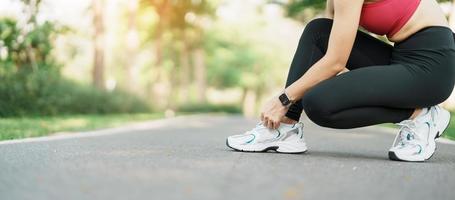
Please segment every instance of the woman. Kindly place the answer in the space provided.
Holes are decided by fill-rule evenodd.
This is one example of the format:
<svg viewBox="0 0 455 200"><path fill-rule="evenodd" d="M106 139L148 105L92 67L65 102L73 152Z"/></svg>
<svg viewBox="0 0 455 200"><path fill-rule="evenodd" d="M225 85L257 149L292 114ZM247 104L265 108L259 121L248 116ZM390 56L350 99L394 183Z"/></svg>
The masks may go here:
<svg viewBox="0 0 455 200"><path fill-rule="evenodd" d="M435 0L327 0L327 18L315 19L308 23L303 32L289 72L285 89L266 103L261 112L261 120L255 128L243 134L228 137L226 142L229 147L242 151L262 151L273 150L284 153L301 153L307 150L303 135L303 125L299 120L303 109L311 120L320 126L343 129L354 128L390 122L401 126L389 153L389 158L393 160L410 161L425 161L433 155L436 148L435 139L439 137L447 127L450 120L450 113L437 105L449 97L454 87L455 49L454 36L443 13ZM377 35L386 35L389 40L395 42L393 46L358 30L359 26Z"/></svg>

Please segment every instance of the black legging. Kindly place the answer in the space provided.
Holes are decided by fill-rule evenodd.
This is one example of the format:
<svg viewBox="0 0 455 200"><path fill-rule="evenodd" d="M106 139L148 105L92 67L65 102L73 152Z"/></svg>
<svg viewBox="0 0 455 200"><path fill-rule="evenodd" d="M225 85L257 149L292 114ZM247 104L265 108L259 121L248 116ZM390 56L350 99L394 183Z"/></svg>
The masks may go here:
<svg viewBox="0 0 455 200"><path fill-rule="evenodd" d="M358 30L353 48L346 67L349 71L327 79L310 88L299 101L291 106L285 116L298 121L303 110L312 121L320 126L343 129L360 127L389 122L394 123L407 119L411 116L415 108L429 107L440 103L447 99L453 90L455 77L455 46L453 34L449 28L441 26L431 26L421 30L393 46ZM331 19L319 18L308 23L304 30L290 68L286 84L286 88L298 79L316 62L323 57L327 50L329 36L333 21Z"/></svg>

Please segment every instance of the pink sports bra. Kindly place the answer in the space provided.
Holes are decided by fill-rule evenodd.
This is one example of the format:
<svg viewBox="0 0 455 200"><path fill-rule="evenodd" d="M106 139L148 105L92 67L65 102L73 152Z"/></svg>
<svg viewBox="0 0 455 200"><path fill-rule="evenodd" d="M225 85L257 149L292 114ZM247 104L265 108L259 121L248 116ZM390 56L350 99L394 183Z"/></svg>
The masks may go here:
<svg viewBox="0 0 455 200"><path fill-rule="evenodd" d="M381 35L385 35L390 38L401 29L412 16L415 11L419 6L420 0L381 0L381 1L365 4L363 4L360 19L359 25L371 32Z"/></svg>

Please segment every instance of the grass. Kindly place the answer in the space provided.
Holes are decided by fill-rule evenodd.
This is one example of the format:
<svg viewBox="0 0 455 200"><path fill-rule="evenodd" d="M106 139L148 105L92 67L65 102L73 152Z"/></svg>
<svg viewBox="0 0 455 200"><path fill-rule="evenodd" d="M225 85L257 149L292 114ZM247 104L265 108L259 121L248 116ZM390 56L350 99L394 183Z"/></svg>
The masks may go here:
<svg viewBox="0 0 455 200"><path fill-rule="evenodd" d="M453 140L455 140L455 113L453 112L451 112L451 120L447 129L444 133L442 137ZM381 126L396 128L399 127L391 123L384 123L386 124L381 124Z"/></svg>
<svg viewBox="0 0 455 200"><path fill-rule="evenodd" d="M163 113L143 113L141 114L119 114L97 115L73 115L49 117L35 117L13 118L0 118L0 140L5 140L25 138L43 136L58 132L84 131L102 128L114 127L133 122L143 121L165 117Z"/></svg>
<svg viewBox="0 0 455 200"><path fill-rule="evenodd" d="M451 112L451 118L448 129L445 132L443 136L444 137L448 139L455 140L455 113Z"/></svg>
<svg viewBox="0 0 455 200"><path fill-rule="evenodd" d="M164 117L164 113L143 113L141 114L117 114L95 115L68 115L48 117L34 117L0 118L0 140L8 140L44 136L60 132L71 132L84 131L105 128L115 127L129 123L155 119ZM237 113L241 113L241 109L236 105L216 105L205 103L201 104L186 104L178 109L177 115L181 115L201 113L223 113L228 114Z"/></svg>

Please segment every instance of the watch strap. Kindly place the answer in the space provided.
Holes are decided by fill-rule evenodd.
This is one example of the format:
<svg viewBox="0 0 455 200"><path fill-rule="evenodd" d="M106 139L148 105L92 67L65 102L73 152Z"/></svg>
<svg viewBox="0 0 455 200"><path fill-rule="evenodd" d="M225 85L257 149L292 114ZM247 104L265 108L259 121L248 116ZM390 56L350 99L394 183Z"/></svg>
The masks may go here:
<svg viewBox="0 0 455 200"><path fill-rule="evenodd" d="M292 104L296 102L296 100L290 98L290 97L286 91L286 89L283 89L283 93L286 95L290 102L290 104Z"/></svg>

